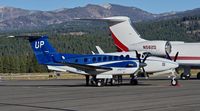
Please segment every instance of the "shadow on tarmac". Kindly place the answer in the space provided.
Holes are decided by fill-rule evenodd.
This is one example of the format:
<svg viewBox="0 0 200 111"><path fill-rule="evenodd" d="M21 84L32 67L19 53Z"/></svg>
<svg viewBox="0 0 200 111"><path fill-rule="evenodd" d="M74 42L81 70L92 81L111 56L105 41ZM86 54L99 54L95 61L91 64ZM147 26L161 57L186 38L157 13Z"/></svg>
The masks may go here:
<svg viewBox="0 0 200 111"><path fill-rule="evenodd" d="M65 84L67 83L63 84L61 83L54 85L56 84L50 83L52 84L30 84L32 83L25 84L19 83L21 84L15 84L11 83L13 84L6 83L9 81L4 82L3 80L0 84L0 87L98 87L93 85L86 86L84 82L82 83L76 84L78 83L72 84ZM126 81L129 79L122 80L126 82L123 82L123 84L118 84L113 86L109 84L104 86L105 87L113 87L128 86L154 86L153 84L145 83L145 81L169 81L171 80L167 78L163 79L161 79L157 78L159 79L152 78L152 79L150 78L148 79L137 79L139 80L139 84L137 85L132 85L128 82ZM192 78L189 80L179 80L181 81L185 81L196 80L194 81L198 80L198 81L200 80L196 78Z"/></svg>
<svg viewBox="0 0 200 111"><path fill-rule="evenodd" d="M88 85L88 86L84 84L69 85L13 85L5 84L1 84L0 87L98 87L94 85ZM140 83L137 85L132 85L128 83L122 83L124 84L110 85L105 85L102 87L113 87L128 86L152 86L152 84L146 84Z"/></svg>
<svg viewBox="0 0 200 111"><path fill-rule="evenodd" d="M0 103L0 105L9 106L19 106L23 107L36 108L42 109L53 110L67 111L77 111L75 110L67 109L61 108L47 107L41 106L29 105L21 104L7 103Z"/></svg>

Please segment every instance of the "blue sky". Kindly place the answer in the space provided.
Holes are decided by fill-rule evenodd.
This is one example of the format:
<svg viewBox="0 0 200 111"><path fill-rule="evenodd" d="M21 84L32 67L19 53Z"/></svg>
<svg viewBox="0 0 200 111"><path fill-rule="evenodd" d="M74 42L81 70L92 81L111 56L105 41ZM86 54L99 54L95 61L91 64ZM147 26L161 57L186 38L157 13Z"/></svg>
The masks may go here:
<svg viewBox="0 0 200 111"><path fill-rule="evenodd" d="M182 11L196 8L200 8L200 0L0 0L0 6L8 6L21 8L35 10L43 10L47 11L52 10L63 8L71 8L79 6L84 6L88 4L102 4L109 3L118 4L122 5L129 6L137 7L150 12L153 13L160 13L174 11Z"/></svg>

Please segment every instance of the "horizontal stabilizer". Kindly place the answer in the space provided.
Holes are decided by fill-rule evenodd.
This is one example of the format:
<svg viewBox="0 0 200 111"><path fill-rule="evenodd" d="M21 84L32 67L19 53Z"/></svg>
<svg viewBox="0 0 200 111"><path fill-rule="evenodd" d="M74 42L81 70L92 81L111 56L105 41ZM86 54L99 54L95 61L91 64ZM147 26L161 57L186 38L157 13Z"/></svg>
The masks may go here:
<svg viewBox="0 0 200 111"><path fill-rule="evenodd" d="M48 39L48 36L34 36L22 35L23 36L19 35L21 36L9 36L6 38L15 38L24 39L32 41L34 41L40 38L44 38Z"/></svg>
<svg viewBox="0 0 200 111"><path fill-rule="evenodd" d="M38 39L44 37L49 38L46 36L31 36L23 35L21 36L9 36L6 38L20 38L29 40L33 40Z"/></svg>
<svg viewBox="0 0 200 111"><path fill-rule="evenodd" d="M102 18L92 19L86 19L82 18L84 19L80 18L76 18L75 20L83 20L96 21L102 21L110 23L118 23L126 21L129 21L130 23L130 18L129 18L125 16L117 16L113 17Z"/></svg>

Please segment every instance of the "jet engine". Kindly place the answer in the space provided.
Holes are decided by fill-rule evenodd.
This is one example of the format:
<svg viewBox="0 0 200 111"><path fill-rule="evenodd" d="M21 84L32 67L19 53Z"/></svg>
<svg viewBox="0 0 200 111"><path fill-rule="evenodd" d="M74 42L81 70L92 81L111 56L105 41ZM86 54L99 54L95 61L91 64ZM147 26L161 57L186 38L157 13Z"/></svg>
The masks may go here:
<svg viewBox="0 0 200 111"><path fill-rule="evenodd" d="M157 55L161 56L166 55L166 51L169 55L171 52L172 47L170 42L168 41L143 41L145 42L141 42L136 44L132 44L129 50L135 50L143 52L147 52L153 55Z"/></svg>

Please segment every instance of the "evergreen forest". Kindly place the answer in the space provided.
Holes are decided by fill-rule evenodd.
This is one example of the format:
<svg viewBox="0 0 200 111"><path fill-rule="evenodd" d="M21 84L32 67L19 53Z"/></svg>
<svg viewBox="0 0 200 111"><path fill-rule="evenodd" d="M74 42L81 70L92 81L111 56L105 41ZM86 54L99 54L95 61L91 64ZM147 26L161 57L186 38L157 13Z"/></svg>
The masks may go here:
<svg viewBox="0 0 200 111"><path fill-rule="evenodd" d="M27 40L12 38L7 38L7 36L12 35L48 35L51 43L56 48L58 52L64 53L83 54L91 54L91 51L96 51L95 46L99 46L106 52L112 52L117 51L110 36L109 31L106 24L101 22L79 21L71 21L57 25L51 25L45 28L35 29L25 29L27 28L17 30L0 32L0 73L27 73L44 72L48 72L46 67L38 64L30 46ZM133 25L140 35L144 38L150 40L158 40L156 39L163 40L175 41L196 42L200 42L200 16L188 16L185 17L167 20L149 21L133 23Z"/></svg>

